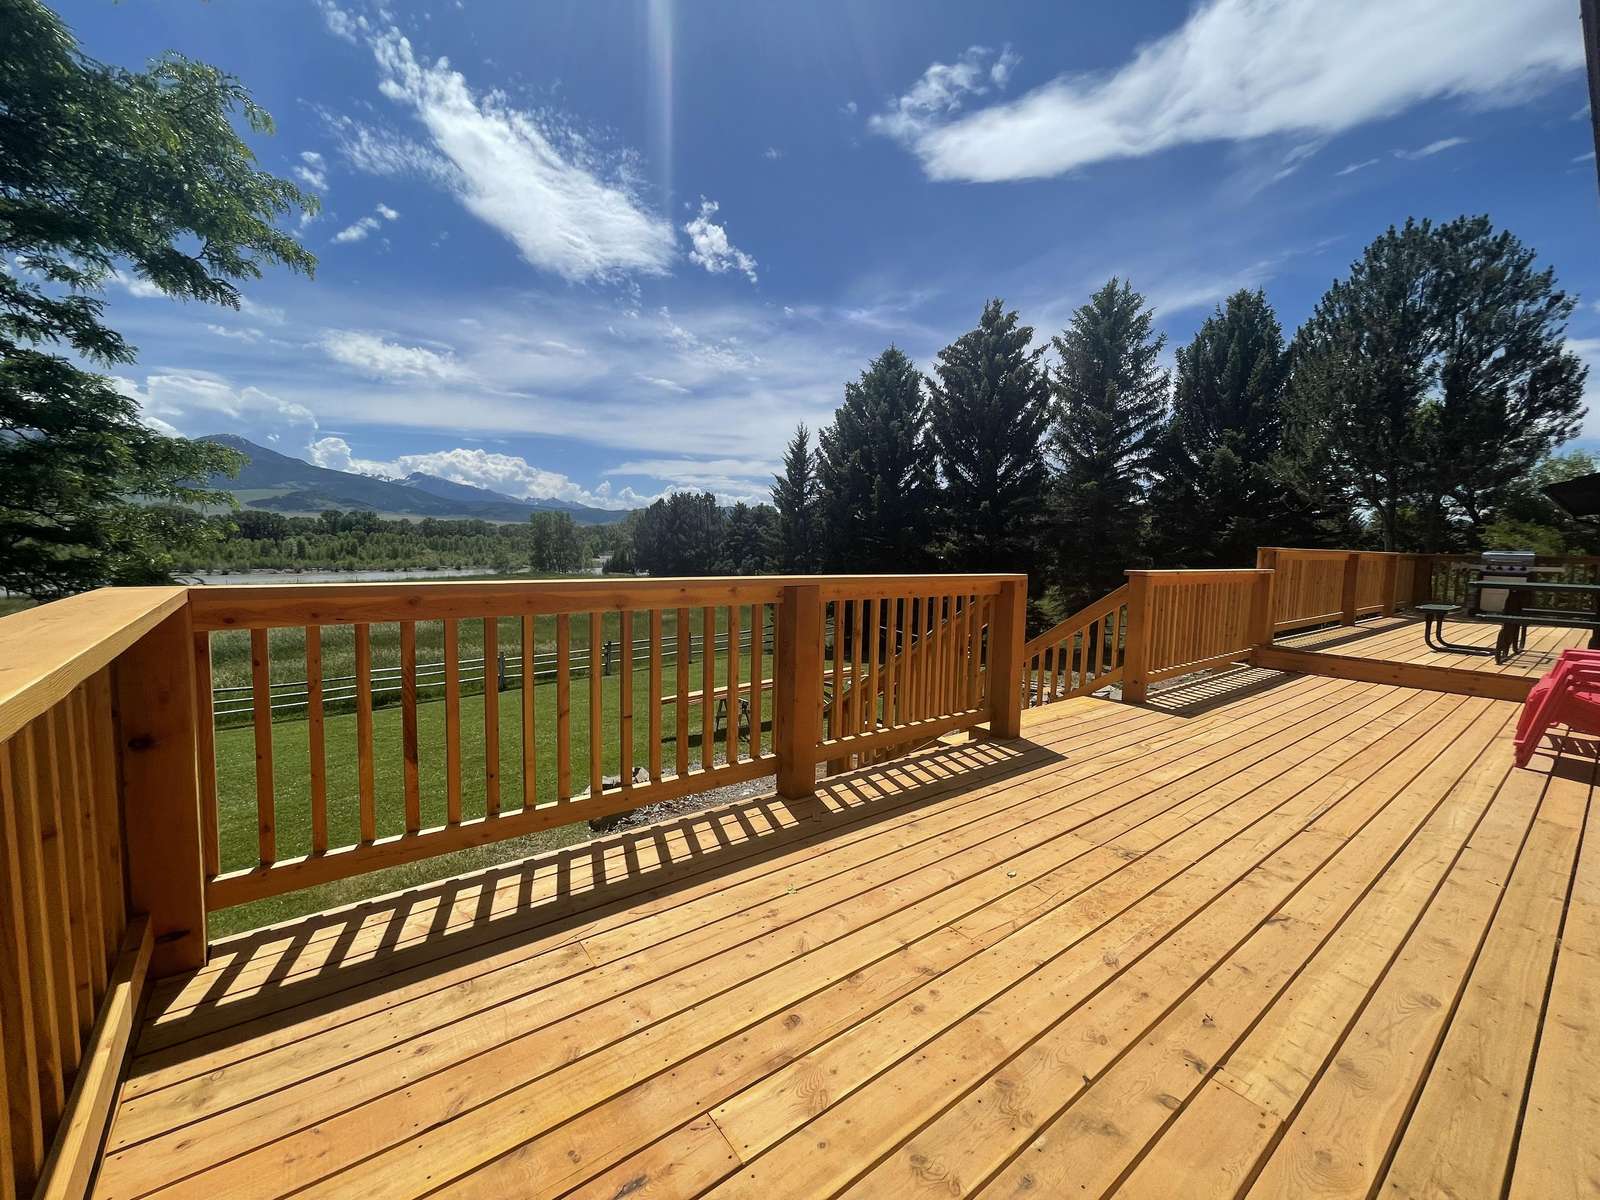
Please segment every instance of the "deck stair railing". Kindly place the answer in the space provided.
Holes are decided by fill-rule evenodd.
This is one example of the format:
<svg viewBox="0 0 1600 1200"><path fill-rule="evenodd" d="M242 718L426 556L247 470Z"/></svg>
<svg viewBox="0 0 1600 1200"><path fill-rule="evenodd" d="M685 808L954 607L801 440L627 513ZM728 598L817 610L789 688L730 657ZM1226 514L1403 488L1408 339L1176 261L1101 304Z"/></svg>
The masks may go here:
<svg viewBox="0 0 1600 1200"><path fill-rule="evenodd" d="M1129 587L1125 584L1025 643L1023 654L1023 704L1031 707L1092 692L1123 680L1124 649L1128 630Z"/></svg>

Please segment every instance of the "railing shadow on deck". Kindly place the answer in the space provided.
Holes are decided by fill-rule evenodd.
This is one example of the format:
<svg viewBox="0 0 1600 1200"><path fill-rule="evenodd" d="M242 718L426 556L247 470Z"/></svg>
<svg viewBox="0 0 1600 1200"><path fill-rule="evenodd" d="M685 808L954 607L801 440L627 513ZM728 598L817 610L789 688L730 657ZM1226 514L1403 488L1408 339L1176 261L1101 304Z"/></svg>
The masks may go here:
<svg viewBox="0 0 1600 1200"><path fill-rule="evenodd" d="M1197 675L1182 677L1175 683L1150 693L1139 706L1176 716L1187 717L1198 716L1253 695L1262 694L1296 681L1297 677L1289 673L1245 666Z"/></svg>
<svg viewBox="0 0 1600 1200"><path fill-rule="evenodd" d="M145 1020L154 1021L173 1008L194 1006L176 1022L193 1022L197 1053L229 1044L228 1028L248 1020L253 1037L337 1008L357 995L375 996L526 944L559 949L566 934L592 921L825 842L834 836L1062 760L1063 754L1025 738L1008 741L983 740L950 746L820 780L814 798L790 802L773 795L726 804L576 846L238 936L214 947L221 963L200 997L182 989L187 976L173 979L174 990L153 995ZM227 998L244 973L260 970L263 959L273 964L240 1001ZM163 1057L183 1057L184 1031L175 1029ZM419 930L414 919L431 910L431 920Z"/></svg>
<svg viewBox="0 0 1600 1200"><path fill-rule="evenodd" d="M1276 638L1276 643L1294 648L1321 651L1329 651L1337 647L1350 645L1410 627L1416 627L1418 643L1422 640L1422 617L1397 613L1390 617L1379 616L1364 618L1355 626L1333 625L1281 634Z"/></svg>

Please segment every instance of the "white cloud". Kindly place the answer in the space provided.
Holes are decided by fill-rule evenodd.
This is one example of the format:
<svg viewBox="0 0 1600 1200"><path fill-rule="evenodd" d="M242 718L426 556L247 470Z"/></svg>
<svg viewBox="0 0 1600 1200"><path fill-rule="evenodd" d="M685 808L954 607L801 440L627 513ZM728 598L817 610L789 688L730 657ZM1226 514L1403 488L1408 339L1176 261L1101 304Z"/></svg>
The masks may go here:
<svg viewBox="0 0 1600 1200"><path fill-rule="evenodd" d="M1572 157L1572 163L1580 163L1594 161L1596 157L1596 151L1591 151Z"/></svg>
<svg viewBox="0 0 1600 1200"><path fill-rule="evenodd" d="M642 496L629 487L614 492L607 481L595 489L585 488L566 475L536 467L522 457L486 451L478 448L460 448L399 456L387 461L358 458L344 437L329 436L313 442L306 448L310 462L329 469L398 479L417 471L458 483L476 486L520 499L555 499L605 509L626 509L644 505L655 497Z"/></svg>
<svg viewBox="0 0 1600 1200"><path fill-rule="evenodd" d="M684 395L690 394L691 390L670 379L641 373L636 376L641 381L671 392Z"/></svg>
<svg viewBox="0 0 1600 1200"><path fill-rule="evenodd" d="M335 234L332 240L336 243L343 244L364 240L369 234L380 227L380 223L375 217L365 216Z"/></svg>
<svg viewBox="0 0 1600 1200"><path fill-rule="evenodd" d="M318 7L322 12L327 29L336 36L353 44L357 44L360 35L369 29L366 17L343 10L330 0L317 0Z"/></svg>
<svg viewBox="0 0 1600 1200"><path fill-rule="evenodd" d="M462 378L465 373L450 352L441 353L419 346L409 346L389 341L376 334L356 331L331 330L324 333L319 344L329 357L372 377L394 380L450 380Z"/></svg>
<svg viewBox="0 0 1600 1200"><path fill-rule="evenodd" d="M387 177L416 176L453 188L459 185L459 172L439 154L415 140L391 130L374 126L323 109L318 111L330 132L337 141L339 152L352 167L365 173Z"/></svg>
<svg viewBox="0 0 1600 1200"><path fill-rule="evenodd" d="M500 93L474 94L463 76L442 59L430 64L417 60L407 39L392 27L370 42L382 74L380 89L386 97L408 107L426 129L435 149L454 166L453 188L467 210L509 238L529 264L575 282L629 273L664 274L675 254L671 224L638 205L624 178L604 179L601 160L589 141L548 114L532 114L512 107Z"/></svg>
<svg viewBox="0 0 1600 1200"><path fill-rule="evenodd" d="M197 436L212 433L307 428L315 430L318 420L307 406L253 386L237 387L221 376L201 371L174 371L147 375L143 388L127 377L116 377L114 381L119 390L139 402L145 422L164 431L180 431L186 436Z"/></svg>
<svg viewBox="0 0 1600 1200"><path fill-rule="evenodd" d="M1347 176L1355 173L1377 164L1380 160L1376 158L1372 158L1358 162L1354 162L1335 172L1335 176Z"/></svg>
<svg viewBox="0 0 1600 1200"><path fill-rule="evenodd" d="M285 323L286 317L284 310L278 307L261 304L242 294L239 298L240 311L258 320L275 325L281 325Z"/></svg>
<svg viewBox="0 0 1600 1200"><path fill-rule="evenodd" d="M313 151L303 151L300 156L302 162L293 169L294 175L310 187L320 192L326 192L328 188L326 165L322 155Z"/></svg>
<svg viewBox="0 0 1600 1200"><path fill-rule="evenodd" d="M1406 160L1416 160L1432 156L1442 152L1467 143L1469 139L1462 137L1451 137L1437 140L1415 149L1397 149L1392 152L1395 158Z"/></svg>
<svg viewBox="0 0 1600 1200"><path fill-rule="evenodd" d="M380 216L383 220L392 221L397 220L400 214L395 210L380 202L375 207L375 215L364 216L349 226L335 234L332 240L341 244L362 241L370 234L381 227Z"/></svg>
<svg viewBox="0 0 1600 1200"><path fill-rule="evenodd" d="M997 55L989 48L975 45L968 48L954 64L934 62L906 93L892 102L889 109L868 119L871 130L904 140L912 140L933 122L953 116L961 110L969 98L988 94L992 88L1004 88L1017 59L1007 47Z"/></svg>
<svg viewBox="0 0 1600 1200"><path fill-rule="evenodd" d="M1589 369L1584 398L1587 410L1580 435L1584 439L1600 439L1600 338L1568 338L1565 348L1582 359Z"/></svg>
<svg viewBox="0 0 1600 1200"><path fill-rule="evenodd" d="M1568 0L1465 0L1443 5L1434 0L1279 0L1211 0L1195 10L1178 30L1139 49L1127 64L1105 73L1064 75L1010 102L967 113L955 111L984 84L955 66L935 64L911 90L873 120L873 127L906 143L934 179L990 181L1051 177L1092 163L1143 156L1188 143L1247 140L1287 134L1330 136L1430 99L1459 97L1483 106L1515 103L1583 62L1581 39L1575 35Z"/></svg>
<svg viewBox="0 0 1600 1200"><path fill-rule="evenodd" d="M783 151L769 145L763 153L763 157L771 161L775 161L783 158Z"/></svg>
<svg viewBox="0 0 1600 1200"><path fill-rule="evenodd" d="M114 270L109 278L111 282L125 289L131 297L142 299L165 297L165 293L153 283L143 278Z"/></svg>
<svg viewBox="0 0 1600 1200"><path fill-rule="evenodd" d="M224 338L249 342L258 342L262 336L261 331L251 328L231 328L208 322L205 327L213 335Z"/></svg>
<svg viewBox="0 0 1600 1200"><path fill-rule="evenodd" d="M719 209L718 203L702 196L697 216L682 227L691 240L690 261L705 268L709 273L720 274L734 268L745 274L751 283L757 283L756 261L752 256L733 246L724 227L712 220Z"/></svg>

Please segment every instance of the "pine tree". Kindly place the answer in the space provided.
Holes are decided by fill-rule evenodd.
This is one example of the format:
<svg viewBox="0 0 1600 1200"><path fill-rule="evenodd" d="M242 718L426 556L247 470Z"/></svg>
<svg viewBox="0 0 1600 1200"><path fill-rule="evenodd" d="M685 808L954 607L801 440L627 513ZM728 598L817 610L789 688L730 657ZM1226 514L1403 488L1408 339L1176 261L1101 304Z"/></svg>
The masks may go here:
<svg viewBox="0 0 1600 1200"><path fill-rule="evenodd" d="M875 359L857 381L845 384L845 397L831 427L821 431L818 467L826 563L838 571L913 571L927 565L932 524L931 509L935 496L934 454L929 443L927 405L919 372L903 352L891 346Z"/></svg>
<svg viewBox="0 0 1600 1200"><path fill-rule="evenodd" d="M1158 438L1151 463L1156 476L1150 495L1154 557L1164 564L1239 567L1252 565L1259 545L1300 545L1316 539L1311 504L1291 485L1283 458L1284 411L1288 364L1282 329L1263 292L1240 290L1203 323L1188 346L1178 349L1171 417Z"/></svg>
<svg viewBox="0 0 1600 1200"><path fill-rule="evenodd" d="M786 448L782 472L774 477L772 496L777 515L779 569L789 573L814 573L820 569L822 547L819 514L819 487L816 455L811 448L810 430L800 423Z"/></svg>
<svg viewBox="0 0 1600 1200"><path fill-rule="evenodd" d="M1018 315L995 298L985 305L978 325L941 351L929 389L930 431L944 485L939 508L941 552L948 566L965 571L1020 571L1036 575L1039 526L1045 517L1048 475L1042 444L1050 422L1050 384L1042 362L1045 347L1031 348L1033 328L1019 324Z"/></svg>
<svg viewBox="0 0 1600 1200"><path fill-rule="evenodd" d="M1166 338L1153 332L1153 312L1126 282L1113 277L1084 305L1077 309L1065 331L1051 341L1061 363L1051 378L1057 413L1049 444L1060 465L1051 547L1055 557L1053 575L1070 607L1120 584L1126 569L1138 566L1143 556L1143 507L1147 467L1154 437L1165 412L1169 383L1168 373L1157 364Z"/></svg>

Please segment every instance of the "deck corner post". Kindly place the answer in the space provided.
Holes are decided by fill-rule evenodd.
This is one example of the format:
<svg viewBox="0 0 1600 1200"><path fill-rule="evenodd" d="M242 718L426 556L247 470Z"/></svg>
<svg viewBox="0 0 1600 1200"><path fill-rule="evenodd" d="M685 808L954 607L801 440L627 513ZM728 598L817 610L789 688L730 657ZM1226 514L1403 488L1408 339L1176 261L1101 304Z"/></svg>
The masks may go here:
<svg viewBox="0 0 1600 1200"><path fill-rule="evenodd" d="M1027 576L1008 577L1002 582L995 606L993 623L990 632L988 697L990 735L997 738L1010 739L1020 737L1024 679L1023 659L1026 634Z"/></svg>
<svg viewBox="0 0 1600 1200"><path fill-rule="evenodd" d="M207 958L207 916L198 770L197 714L191 613L187 605L161 622L117 659L114 670L115 715L130 912L148 914L154 942L149 973L153 979L201 967Z"/></svg>
<svg viewBox="0 0 1600 1200"><path fill-rule="evenodd" d="M1149 631L1147 617L1150 580L1147 571L1127 571L1128 591L1126 642L1124 650L1122 698L1127 703L1142 703L1147 695L1148 681L1146 668Z"/></svg>
<svg viewBox="0 0 1600 1200"><path fill-rule="evenodd" d="M1255 647L1268 647L1272 645L1275 635L1275 598L1273 592L1276 574L1275 569L1258 567L1251 598L1251 610L1249 620L1250 640Z"/></svg>
<svg viewBox="0 0 1600 1200"><path fill-rule="evenodd" d="M774 748L777 758L777 792L784 799L803 799L815 793L816 779L818 718L822 705L822 599L818 584L784 585L777 613L774 680Z"/></svg>
<svg viewBox="0 0 1600 1200"><path fill-rule="evenodd" d="M1360 560L1360 553L1352 551L1347 554L1344 565L1341 599L1341 624L1347 626L1356 625L1357 588Z"/></svg>

